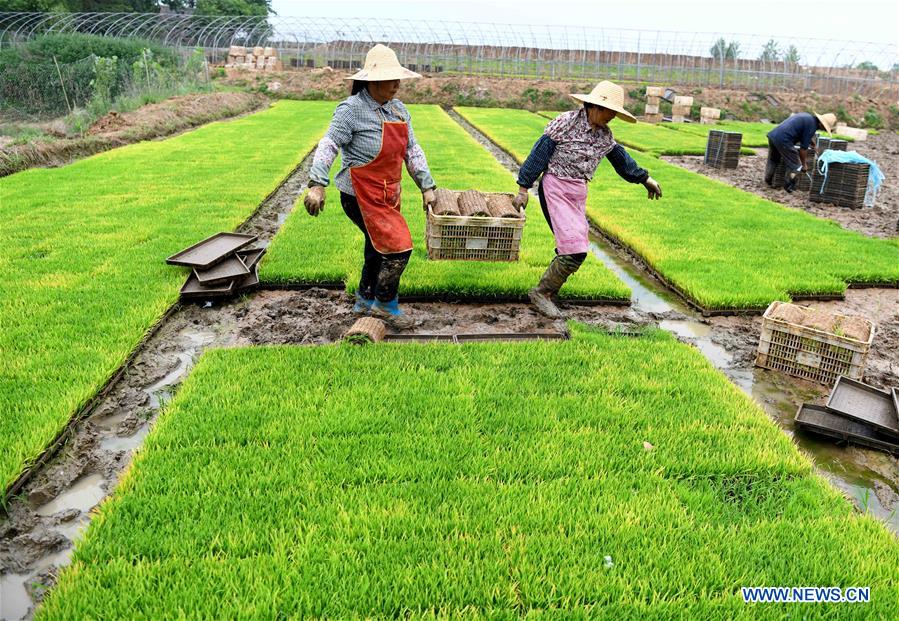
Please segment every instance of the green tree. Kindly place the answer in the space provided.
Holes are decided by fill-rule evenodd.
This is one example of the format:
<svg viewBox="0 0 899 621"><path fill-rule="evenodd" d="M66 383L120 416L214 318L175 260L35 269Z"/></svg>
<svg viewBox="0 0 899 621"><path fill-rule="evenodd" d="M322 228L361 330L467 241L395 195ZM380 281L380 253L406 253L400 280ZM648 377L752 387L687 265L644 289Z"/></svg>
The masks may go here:
<svg viewBox="0 0 899 621"><path fill-rule="evenodd" d="M210 15L254 15L265 16L272 13L271 0L161 0L161 3L176 12L192 11L197 14Z"/></svg>
<svg viewBox="0 0 899 621"><path fill-rule="evenodd" d="M780 58L780 51L778 43L771 38L765 45L758 60L771 62L776 61Z"/></svg>
<svg viewBox="0 0 899 621"><path fill-rule="evenodd" d="M734 41L727 43L723 37L716 41L710 49L710 53L714 59L719 60L723 58L729 60L734 60L739 56L740 50L740 45L738 42Z"/></svg>
<svg viewBox="0 0 899 621"><path fill-rule="evenodd" d="M786 52L784 56L784 61L791 64L798 64L801 57L798 50L794 45L790 45Z"/></svg>
<svg viewBox="0 0 899 621"><path fill-rule="evenodd" d="M877 65L870 61L862 61L856 65L856 69L871 71L880 71Z"/></svg>

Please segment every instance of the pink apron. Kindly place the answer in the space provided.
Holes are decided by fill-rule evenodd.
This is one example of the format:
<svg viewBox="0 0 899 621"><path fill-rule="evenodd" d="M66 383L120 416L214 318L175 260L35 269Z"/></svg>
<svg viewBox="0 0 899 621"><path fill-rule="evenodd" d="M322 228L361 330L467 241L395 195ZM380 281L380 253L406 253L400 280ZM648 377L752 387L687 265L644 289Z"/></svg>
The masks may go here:
<svg viewBox="0 0 899 621"><path fill-rule="evenodd" d="M587 183L583 180L563 179L545 172L542 181L542 186L547 209L559 254L575 254L589 252L589 227L586 215Z"/></svg>

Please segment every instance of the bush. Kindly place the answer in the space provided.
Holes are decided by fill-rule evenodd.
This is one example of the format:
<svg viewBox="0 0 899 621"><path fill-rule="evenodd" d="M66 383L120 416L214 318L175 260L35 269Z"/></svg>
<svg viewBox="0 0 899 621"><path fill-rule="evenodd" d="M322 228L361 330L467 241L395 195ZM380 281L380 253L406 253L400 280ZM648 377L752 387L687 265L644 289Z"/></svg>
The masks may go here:
<svg viewBox="0 0 899 621"><path fill-rule="evenodd" d="M884 120L875 108L868 108L864 116L863 124L866 127L874 129L880 129L884 127Z"/></svg>

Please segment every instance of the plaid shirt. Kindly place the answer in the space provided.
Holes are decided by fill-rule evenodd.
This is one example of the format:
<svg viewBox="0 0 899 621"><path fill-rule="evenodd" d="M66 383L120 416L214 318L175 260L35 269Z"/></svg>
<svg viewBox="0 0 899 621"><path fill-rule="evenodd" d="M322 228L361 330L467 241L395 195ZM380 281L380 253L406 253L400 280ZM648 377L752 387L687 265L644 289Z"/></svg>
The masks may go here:
<svg viewBox="0 0 899 621"><path fill-rule="evenodd" d="M348 168L369 163L377 156L381 148L382 136L382 121L406 122L408 126L408 143L404 158L407 170L421 190L435 187L424 153L415 139L408 110L400 100L393 99L380 106L365 89L356 95L351 96L337 106L327 133L316 149L310 174L310 184L328 186L330 169L339 151L342 158L342 167L335 177L335 184L340 191L355 196Z"/></svg>

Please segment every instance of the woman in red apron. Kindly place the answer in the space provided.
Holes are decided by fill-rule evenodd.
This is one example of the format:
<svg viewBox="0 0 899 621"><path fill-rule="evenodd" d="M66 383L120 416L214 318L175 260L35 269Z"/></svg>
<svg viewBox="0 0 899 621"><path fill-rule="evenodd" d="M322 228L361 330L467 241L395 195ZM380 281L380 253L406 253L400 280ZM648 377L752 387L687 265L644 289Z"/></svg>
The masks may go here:
<svg viewBox="0 0 899 621"><path fill-rule="evenodd" d="M519 171L519 193L513 200L514 206L522 208L527 204L529 188L541 176L538 193L543 213L556 240L556 255L537 286L529 292L529 298L541 314L554 319L561 318L562 314L553 300L570 275L577 271L587 256L589 248L589 225L586 214L588 184L602 159L607 157L618 175L630 183L642 183L647 190L649 199L661 198L661 188L614 139L607 123L617 117L629 122L637 122L624 108L624 90L612 82L602 81L588 94L570 95L584 105L582 109L561 114L549 123Z"/></svg>
<svg viewBox="0 0 899 621"><path fill-rule="evenodd" d="M393 51L382 45L376 45L367 55L364 68L349 78L353 81L352 95L337 107L327 134L318 144L310 173L309 190L304 200L307 211L315 217L323 208L331 167L338 153L342 156L342 167L335 178L345 213L361 230L365 238L364 262L353 311L360 314L370 313L386 318L397 327L405 327L411 323L398 304L399 281L409 259L413 245L409 228L400 210L402 168L404 164L422 192L424 209L433 202L435 184L430 174L424 153L414 138L408 111L400 101L394 98L401 80L421 76L402 67Z"/></svg>

